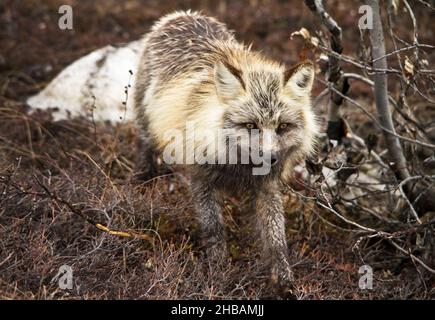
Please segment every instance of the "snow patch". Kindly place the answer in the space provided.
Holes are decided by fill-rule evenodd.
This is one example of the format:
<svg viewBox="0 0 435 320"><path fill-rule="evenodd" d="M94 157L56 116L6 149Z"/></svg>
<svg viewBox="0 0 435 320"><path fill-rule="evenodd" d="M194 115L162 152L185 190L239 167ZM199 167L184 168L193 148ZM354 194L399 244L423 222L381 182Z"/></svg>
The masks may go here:
<svg viewBox="0 0 435 320"><path fill-rule="evenodd" d="M74 62L67 67L48 84L46 88L37 94L28 98L27 103L32 109L53 110L53 115L56 120L78 117L79 116L92 117L92 110L94 106L93 116L96 121L103 121L108 120L114 122L133 119L133 98L134 76L129 72L136 73L140 53L141 41L134 41L124 46L117 47L109 45L92 52ZM125 89L129 84L127 104L123 104L126 99Z"/></svg>

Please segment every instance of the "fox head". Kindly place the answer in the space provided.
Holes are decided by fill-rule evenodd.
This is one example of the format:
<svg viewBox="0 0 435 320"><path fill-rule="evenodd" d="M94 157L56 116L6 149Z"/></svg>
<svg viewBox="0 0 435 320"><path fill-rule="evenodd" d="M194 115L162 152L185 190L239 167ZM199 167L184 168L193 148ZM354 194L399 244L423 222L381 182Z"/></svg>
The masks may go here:
<svg viewBox="0 0 435 320"><path fill-rule="evenodd" d="M284 166L289 160L298 161L312 152L317 130L317 125L315 117L311 109L310 93L312 88L314 77L314 66L312 62L306 61L288 69L276 64L267 64L262 61L244 68L240 66L236 67L226 62L218 62L214 69L214 80L219 103L223 105L225 111L223 115L223 128L230 129L246 129L250 132L258 132L262 138L267 135L268 139L259 139L259 150L270 155L270 163L273 167L278 164ZM251 148L252 146L240 144L239 148Z"/></svg>

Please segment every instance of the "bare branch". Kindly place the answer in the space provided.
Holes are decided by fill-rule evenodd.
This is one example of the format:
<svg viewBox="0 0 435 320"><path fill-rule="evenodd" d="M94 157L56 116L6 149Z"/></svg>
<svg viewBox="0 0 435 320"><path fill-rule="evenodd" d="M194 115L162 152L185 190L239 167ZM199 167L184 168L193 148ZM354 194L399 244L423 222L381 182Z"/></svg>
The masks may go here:
<svg viewBox="0 0 435 320"><path fill-rule="evenodd" d="M339 91L345 94L348 90L348 86L345 78L343 78L339 59L336 57L341 55L342 51L342 32L336 21L329 15L324 8L321 0L305 0L305 3L312 12L320 19L322 23L329 31L331 35L331 48L335 55L330 54L328 61L329 72L328 77L328 81L332 83ZM331 92L331 96L328 111L328 124L327 133L329 138L335 140L341 140L343 123L340 113L340 106L343 100L341 97Z"/></svg>
<svg viewBox="0 0 435 320"><path fill-rule="evenodd" d="M372 48L373 59L376 60L373 64L375 68L387 69L387 63L385 55L385 45L383 33L383 29L380 14L379 4L377 0L368 0L367 2L373 11L373 28L369 31ZM375 85L374 89L376 106L380 123L388 130L395 133L395 130L392 118L388 105L387 76L383 73L375 73L374 80ZM396 176L401 180L408 178L410 176L400 142L396 136L388 134L384 134L387 144L390 158L394 165L393 166ZM381 59L377 59L380 57L384 57Z"/></svg>

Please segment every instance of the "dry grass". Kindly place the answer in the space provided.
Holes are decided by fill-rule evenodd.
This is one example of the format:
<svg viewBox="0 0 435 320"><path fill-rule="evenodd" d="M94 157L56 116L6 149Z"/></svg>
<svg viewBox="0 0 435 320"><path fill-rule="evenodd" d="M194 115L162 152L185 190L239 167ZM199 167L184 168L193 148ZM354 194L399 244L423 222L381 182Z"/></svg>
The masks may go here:
<svg viewBox="0 0 435 320"><path fill-rule="evenodd" d="M1 44L6 49L0 59L0 299L178 299L244 299L275 298L258 260L256 238L252 235L251 216L238 210L240 200L228 199L225 216L229 232L228 241L232 258L231 263L218 270L204 259L198 239L199 235L192 208L187 178L181 173L159 177L140 185L130 183L129 179L136 159L137 130L130 124L111 125L104 123L93 124L90 118L53 122L50 113L40 112L30 115L23 101L25 97L40 88L68 63L85 53L105 44L136 39L161 14L175 9L204 8L206 12L219 16L240 34L241 39L253 41L270 55L288 62L297 60L297 49L284 30L294 30L312 20L311 14L300 5L289 5L276 1L254 1L266 4L261 10L238 3L224 5L210 2L188 1L181 8L167 1L151 1L141 5L139 1L96 1L84 6L73 0L77 28L73 33L60 35L56 20L59 1L49 0L40 5L33 1L7 1L0 6ZM286 207L288 235L296 277L297 298L305 299L431 298L434 284L418 273L412 263L386 244L365 242L355 249L359 233L345 231L325 223L325 218L346 230L346 225L290 194ZM73 267L74 285L73 290L61 290L52 279L64 263ZM365 291L358 288L358 268L366 262L374 268L374 289ZM96 228L96 222L115 231L129 232L133 237L113 235Z"/></svg>
<svg viewBox="0 0 435 320"><path fill-rule="evenodd" d="M2 237L0 241L1 297L9 299L24 298L41 299L64 298L120 299L131 298L163 299L188 298L200 299L207 298L269 298L273 295L266 276L257 262L257 248L250 223L251 216L238 210L238 201L229 198L226 213L232 260L223 270L217 270L208 264L202 255L186 179L182 174L162 176L141 185L130 184L128 178L135 159L136 131L129 125L112 126L101 124L97 126L97 142L93 140L93 123L85 119L53 123L47 114L30 115L2 108L1 117L8 120L1 130L3 162L1 173L0 221ZM358 238L327 227L314 213L313 209L292 196L288 200L287 208L289 244L293 252L292 258L297 277L297 296L304 299L345 298L389 298L422 297L424 291L410 265L401 273L403 268L397 260L384 263L390 253L363 250L375 270L375 289L371 291L358 290L358 267L363 264L351 247ZM62 264L70 265L74 271L75 286L73 290L60 290L52 279ZM129 238L109 234L95 227L96 222L115 230L143 235Z"/></svg>

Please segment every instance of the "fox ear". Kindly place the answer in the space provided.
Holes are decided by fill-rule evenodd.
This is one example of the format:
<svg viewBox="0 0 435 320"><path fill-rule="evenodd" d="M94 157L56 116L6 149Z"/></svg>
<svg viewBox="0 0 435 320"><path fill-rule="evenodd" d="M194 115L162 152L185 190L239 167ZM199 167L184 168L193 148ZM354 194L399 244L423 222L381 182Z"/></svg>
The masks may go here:
<svg viewBox="0 0 435 320"><path fill-rule="evenodd" d="M299 64L285 71L284 76L284 85L286 90L289 90L289 92L300 96L307 95L311 91L314 79L315 68L313 63L311 61L307 61Z"/></svg>
<svg viewBox="0 0 435 320"><path fill-rule="evenodd" d="M218 62L215 67L214 70L215 83L218 97L224 101L234 98L241 94L245 87L241 74L241 71L226 63Z"/></svg>

